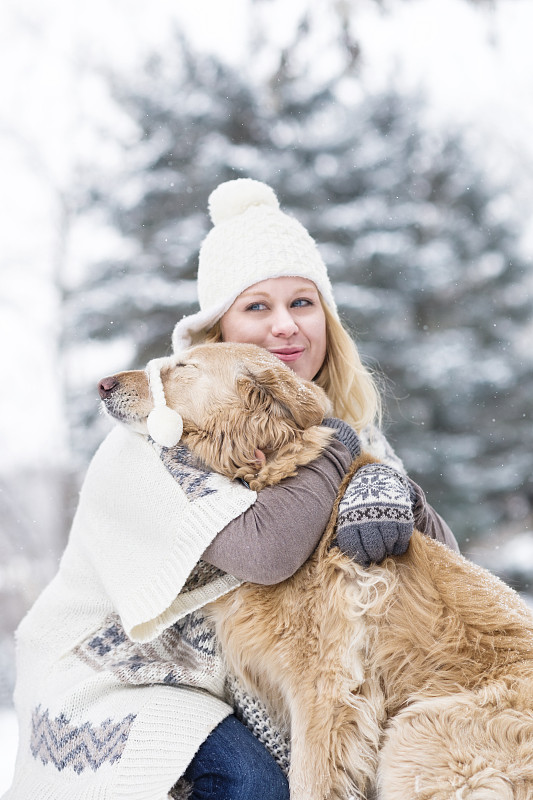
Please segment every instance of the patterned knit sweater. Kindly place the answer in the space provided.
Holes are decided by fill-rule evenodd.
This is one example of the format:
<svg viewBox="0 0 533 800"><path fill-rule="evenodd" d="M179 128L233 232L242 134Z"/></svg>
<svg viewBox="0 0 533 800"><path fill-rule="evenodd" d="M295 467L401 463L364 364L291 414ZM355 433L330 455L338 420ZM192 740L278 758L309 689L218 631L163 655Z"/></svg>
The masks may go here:
<svg viewBox="0 0 533 800"><path fill-rule="evenodd" d="M240 581L200 562L200 556L217 533L256 500L256 493L219 475L192 470L179 452L167 451L168 470L146 438L117 426L102 444L89 467L67 547L58 573L20 625L17 635L17 683L15 693L20 739L14 783L3 800L120 800L167 800L168 793L210 731L233 710L225 701L225 675L212 632L197 609L237 586ZM146 515L129 513L128 499L132 490L143 493L134 506L147 508ZM110 462L116 467L112 483L107 479Z"/></svg>
<svg viewBox="0 0 533 800"><path fill-rule="evenodd" d="M185 447L164 450L119 426L104 441L90 465L67 547L57 575L22 622L17 633L18 671L15 701L19 718L20 740L14 784L3 800L25 800L36 795L42 800L166 800L169 791L211 730L233 710L265 745L287 773L290 755L287 736L273 727L264 708L227 674L213 630L199 609L241 583L199 558L218 532L255 502L256 493L213 473L198 471ZM376 433L370 440L362 434L363 447L396 468L403 469L382 435ZM140 493L134 508L145 507L147 515L131 514L127 503L132 491ZM180 799L187 796L187 786L180 780L171 795ZM114 481L103 480L99 474L108 476L110 463L114 468Z"/></svg>

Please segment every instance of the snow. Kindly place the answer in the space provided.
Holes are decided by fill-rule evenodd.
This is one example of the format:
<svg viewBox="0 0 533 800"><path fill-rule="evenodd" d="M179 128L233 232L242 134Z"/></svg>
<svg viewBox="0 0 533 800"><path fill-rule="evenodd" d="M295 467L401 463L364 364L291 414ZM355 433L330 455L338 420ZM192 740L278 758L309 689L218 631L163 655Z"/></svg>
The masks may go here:
<svg viewBox="0 0 533 800"><path fill-rule="evenodd" d="M532 8L530 0L496 2L490 12L482 8L483 4L467 3L462 0L414 0L394 5L394 13L389 16L377 13L370 5L360 19L359 28L363 41L373 43L365 57L365 78L378 87L392 80L397 85L426 89L430 103L429 113L435 122L465 125L477 138L494 174L504 175L512 165L523 189L530 184L533 165L529 132L533 124L533 107L528 100L533 92L533 75L530 37ZM520 174L519 163L525 171Z"/></svg>
<svg viewBox="0 0 533 800"><path fill-rule="evenodd" d="M17 722L14 710L10 709L0 709L0 747L2 754L0 761L0 797L10 787L13 774L16 755L18 728Z"/></svg>

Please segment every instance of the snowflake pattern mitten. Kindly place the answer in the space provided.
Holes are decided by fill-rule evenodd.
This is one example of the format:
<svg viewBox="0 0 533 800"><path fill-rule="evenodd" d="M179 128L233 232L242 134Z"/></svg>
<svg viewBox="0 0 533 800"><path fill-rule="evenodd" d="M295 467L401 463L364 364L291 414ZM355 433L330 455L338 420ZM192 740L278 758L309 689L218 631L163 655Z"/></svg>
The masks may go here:
<svg viewBox="0 0 533 800"><path fill-rule="evenodd" d="M411 494L408 480L397 471L381 463L373 463L361 467L354 475L348 486L339 506L335 544L346 555L365 567L383 560L387 555L402 555L407 549L414 526Z"/></svg>

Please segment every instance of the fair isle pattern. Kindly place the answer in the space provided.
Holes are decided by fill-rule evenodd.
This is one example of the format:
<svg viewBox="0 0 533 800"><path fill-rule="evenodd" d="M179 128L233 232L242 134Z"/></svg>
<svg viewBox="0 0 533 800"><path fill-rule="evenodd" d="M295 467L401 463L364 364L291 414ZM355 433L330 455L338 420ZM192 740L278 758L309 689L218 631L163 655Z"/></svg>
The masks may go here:
<svg viewBox="0 0 533 800"><path fill-rule="evenodd" d="M184 491L189 501L193 502L198 499L216 492L216 489L209 486L209 481L212 475L193 455L187 447L179 444L172 448L159 447L153 442L154 446L159 450L160 457L165 466Z"/></svg>
<svg viewBox="0 0 533 800"><path fill-rule="evenodd" d="M171 789L169 793L169 797L173 800L188 800L192 792L193 787L186 779L182 777L177 782Z"/></svg>
<svg viewBox="0 0 533 800"><path fill-rule="evenodd" d="M339 509L339 514L343 526L349 523L375 522L380 520L387 521L412 522L412 512L410 492L408 481L395 470L382 464L369 464L360 469L347 488Z"/></svg>
<svg viewBox="0 0 533 800"><path fill-rule="evenodd" d="M78 726L71 723L63 713L51 720L48 710L42 711L40 705L33 711L30 747L34 759L40 759L43 764L52 763L59 772L70 767L78 774L89 768L95 771L105 763L113 764L121 758L131 727L137 715L131 714L116 722L108 718L97 727L88 721Z"/></svg>
<svg viewBox="0 0 533 800"><path fill-rule="evenodd" d="M238 719L245 724L258 740L263 743L266 748L276 761L287 777L290 765L290 744L289 735L284 733L281 729L277 727L269 715L265 706L256 698L249 694L236 676L232 675L227 678L226 690L228 702L234 707L234 712Z"/></svg>
<svg viewBox="0 0 533 800"><path fill-rule="evenodd" d="M135 643L128 638L117 614L109 615L102 628L73 650L74 654L94 670L111 672L120 682L131 685L151 685L158 684L187 686L211 689L222 680L224 669L218 643L212 625L200 611L195 611L167 629L158 637L149 643Z"/></svg>
<svg viewBox="0 0 533 800"><path fill-rule="evenodd" d="M374 506L372 507L358 507L342 509L342 528L351 523L359 526L365 523L388 522L399 522L412 523L412 513L407 509Z"/></svg>
<svg viewBox="0 0 533 800"><path fill-rule="evenodd" d="M182 590L182 593L189 592L193 590L207 585L218 578L224 576L225 574L222 570L200 559L192 570L187 579Z"/></svg>

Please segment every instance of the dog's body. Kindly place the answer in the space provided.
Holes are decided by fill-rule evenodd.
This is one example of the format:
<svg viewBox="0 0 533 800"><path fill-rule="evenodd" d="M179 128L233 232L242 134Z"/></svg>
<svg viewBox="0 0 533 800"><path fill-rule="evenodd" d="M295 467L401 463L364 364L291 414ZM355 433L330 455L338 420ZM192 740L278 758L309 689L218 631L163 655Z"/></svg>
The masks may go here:
<svg viewBox="0 0 533 800"><path fill-rule="evenodd" d="M493 576L416 531L406 555L363 569L329 547L335 525L333 521L315 554L290 580L273 587L246 585L216 603L213 612L230 667L291 733L291 798L308 799L363 797L379 782L379 800L475 800L530 800L533 796L533 619L515 593Z"/></svg>
<svg viewBox="0 0 533 800"><path fill-rule="evenodd" d="M516 594L495 577L416 531L406 555L363 569L331 546L337 509L316 552L294 576L275 587L245 584L209 607L230 668L266 706L274 719L291 736L291 800L348 800L376 793L380 800L531 800L533 796L533 617ZM184 441L208 466L231 476L243 476L256 490L275 483L316 457L331 434L318 426L328 405L318 388L300 381L273 357L257 356L257 348L240 345L203 345L189 350L183 361L203 373L194 390L180 378L180 366L161 374L169 402L184 417ZM116 377L119 386L129 386L110 413L131 425L126 409L135 407L134 423L141 426L151 406L145 373L125 373ZM198 394L200 384L207 398L221 388L210 381L224 372L222 398L214 415ZM351 473L371 459L363 455L353 466ZM266 454L265 461L254 460L254 449ZM236 430L245 427L246 448ZM340 498L350 478L348 474L338 494ZM131 380L137 388L132 400Z"/></svg>

